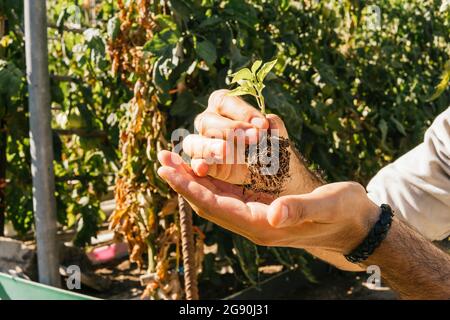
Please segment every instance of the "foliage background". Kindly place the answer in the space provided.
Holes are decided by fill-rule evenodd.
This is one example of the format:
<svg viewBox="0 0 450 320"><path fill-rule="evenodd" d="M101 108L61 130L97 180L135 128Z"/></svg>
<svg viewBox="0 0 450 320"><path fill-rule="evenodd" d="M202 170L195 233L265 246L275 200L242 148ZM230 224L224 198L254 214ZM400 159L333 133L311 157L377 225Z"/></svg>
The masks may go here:
<svg viewBox="0 0 450 320"><path fill-rule="evenodd" d="M167 115L167 133L180 126L192 129L192 119L205 108L210 92L229 85L227 75L257 59L269 60L276 56L279 62L264 92L269 111L280 114L285 120L291 136L313 167L321 169L330 181L355 180L365 184L379 169L419 143L433 118L450 105L450 95L444 74L446 62L450 60L450 9L437 0L324 1L254 0L165 0L155 13L155 32L151 41L143 44L144 58L153 64L152 87L156 92L159 106ZM125 105L133 95L124 83L135 75L112 76L112 61L107 52L108 41L114 41L117 31L117 1L80 1L48 0L49 38L49 66L51 74L52 104L59 222L63 228L76 230L75 244L87 245L105 217L99 202L109 195L108 187L114 186L114 175L119 169L119 120L127 115ZM24 54L22 1L0 0L0 16L7 20L0 44L0 156L0 191L7 191L4 198L0 192L0 210L22 235L31 230L33 224ZM257 264L274 257L287 266L304 263L303 256L292 250L258 248L198 218L196 224L206 231L206 244L219 244L218 254L205 256L204 280L221 281L215 276L217 259L227 260L241 281L258 281ZM373 28L374 14L369 10L375 3L381 10L380 28ZM442 76L440 95L431 98ZM157 1L148 1L156 7Z"/></svg>

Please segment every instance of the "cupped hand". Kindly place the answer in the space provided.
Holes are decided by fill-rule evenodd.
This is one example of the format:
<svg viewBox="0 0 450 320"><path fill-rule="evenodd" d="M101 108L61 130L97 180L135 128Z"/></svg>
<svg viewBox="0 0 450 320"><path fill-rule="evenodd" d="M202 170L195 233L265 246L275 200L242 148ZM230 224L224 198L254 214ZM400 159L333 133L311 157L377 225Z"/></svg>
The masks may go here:
<svg viewBox="0 0 450 320"><path fill-rule="evenodd" d="M207 109L197 117L194 124L198 134L192 134L186 137L183 142L183 151L192 158L191 165L193 172L198 176L203 177L210 176L229 183L240 185L248 183L249 171L244 161L244 145L257 142L263 130L268 130L284 138L288 138L288 133L282 120L277 116L273 114L264 115L239 97L227 96L228 90L218 90L211 94ZM300 158L291 149L290 176L283 189L281 195L309 192L319 184L314 184Z"/></svg>
<svg viewBox="0 0 450 320"><path fill-rule="evenodd" d="M378 207L369 200L363 187L356 183L350 182L336 183L322 186L308 194L292 196L284 196L276 199L266 194L258 194L248 191L243 192L241 187L209 177L199 177L177 154L163 150L157 156L162 165L157 172L173 189L184 197L199 215L229 230L239 234L260 245L302 248L306 249L315 255L343 269L356 271L361 269L357 266L346 261L343 255L349 252L363 240L379 213Z"/></svg>

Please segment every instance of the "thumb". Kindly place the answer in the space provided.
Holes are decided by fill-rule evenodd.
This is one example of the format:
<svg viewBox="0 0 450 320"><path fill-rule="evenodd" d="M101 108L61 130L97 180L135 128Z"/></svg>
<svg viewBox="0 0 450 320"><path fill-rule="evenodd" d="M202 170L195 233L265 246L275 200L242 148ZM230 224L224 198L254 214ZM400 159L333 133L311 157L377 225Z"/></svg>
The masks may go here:
<svg viewBox="0 0 450 320"><path fill-rule="evenodd" d="M330 222L332 219L331 215L333 211L330 202L313 193L293 196L284 196L279 198L272 202L268 210L267 218L270 225L277 228L295 226L307 221L322 222Z"/></svg>

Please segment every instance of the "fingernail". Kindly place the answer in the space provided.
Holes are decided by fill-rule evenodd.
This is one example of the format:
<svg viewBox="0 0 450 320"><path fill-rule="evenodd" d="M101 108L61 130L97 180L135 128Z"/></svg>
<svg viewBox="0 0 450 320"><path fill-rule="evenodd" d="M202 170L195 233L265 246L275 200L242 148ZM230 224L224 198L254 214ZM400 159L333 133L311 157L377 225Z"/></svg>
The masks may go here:
<svg viewBox="0 0 450 320"><path fill-rule="evenodd" d="M281 205L281 216L280 220L278 224L278 226L283 226L283 225L287 220L289 215L289 211L287 206L285 205Z"/></svg>
<svg viewBox="0 0 450 320"><path fill-rule="evenodd" d="M264 127L265 121L264 119L257 117L254 118L250 120L251 124L252 124L256 127L260 129L262 129Z"/></svg>

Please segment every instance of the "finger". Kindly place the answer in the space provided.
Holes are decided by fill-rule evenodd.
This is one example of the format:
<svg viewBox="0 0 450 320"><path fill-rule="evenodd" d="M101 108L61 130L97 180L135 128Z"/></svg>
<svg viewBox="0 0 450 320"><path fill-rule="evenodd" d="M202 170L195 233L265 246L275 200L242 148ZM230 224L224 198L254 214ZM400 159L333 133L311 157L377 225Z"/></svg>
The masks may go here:
<svg viewBox="0 0 450 320"><path fill-rule="evenodd" d="M158 158L161 164L163 164L163 168L161 172L165 173L168 168L174 169L179 175L186 177L190 180L194 180L199 183L206 187L212 192L222 195L230 194L237 195L243 200L242 187L237 186L232 184L207 177L207 178L196 177L194 173L188 165L184 163L179 155L175 153L163 150L158 153ZM171 176L169 180L173 180ZM167 176L163 174L165 178Z"/></svg>
<svg viewBox="0 0 450 320"><path fill-rule="evenodd" d="M266 129L269 127L269 123L262 113L247 103L242 99L238 97L234 96L230 96L226 95L231 91L223 89L214 92L210 95L208 103L208 110L211 112L217 113L230 119L244 122L251 123L257 128L262 129Z"/></svg>
<svg viewBox="0 0 450 320"><path fill-rule="evenodd" d="M172 189L183 196L188 200L201 205L202 207L206 207L215 202L215 198L214 194L215 188L211 186L206 187L199 183L193 183L192 184L193 180L190 175L183 171L180 166L174 167L168 166L164 166L159 168L157 172L159 176L165 180L169 184ZM206 179L204 178L197 178L200 179Z"/></svg>
<svg viewBox="0 0 450 320"><path fill-rule="evenodd" d="M268 220L271 225L275 227L287 227L296 226L305 222L309 222L328 223L332 222L334 200L325 198L321 193L310 193L304 195L280 197L271 204L268 211Z"/></svg>
<svg viewBox="0 0 450 320"><path fill-rule="evenodd" d="M190 164L193 171L197 176L202 177L209 176L222 181L232 184L237 185L241 185L245 183L248 176L248 169L247 165L243 164L208 164L205 159L192 159ZM240 187L240 193L242 193L242 187Z"/></svg>
<svg viewBox="0 0 450 320"><path fill-rule="evenodd" d="M179 155L175 153L164 150L158 153L158 159L163 166L158 169L158 173L163 179L167 181L172 188L176 191L181 193L182 189L188 187L188 182L194 179L195 175L192 169L188 165L184 163ZM221 190L208 178L197 178L198 182L208 189L210 193L217 192Z"/></svg>
<svg viewBox="0 0 450 320"><path fill-rule="evenodd" d="M266 117L269 122L269 127L272 131L274 130L278 130L278 133L277 133L280 137L287 138L288 138L288 133L283 121L278 115L272 114L267 114Z"/></svg>
<svg viewBox="0 0 450 320"><path fill-rule="evenodd" d="M183 141L183 150L186 154L192 158L200 158L205 159L208 163L221 162L227 158L227 152L231 152L231 150L226 150L232 148L232 145L227 148L227 144L225 140L209 138L195 134L191 134L186 137Z"/></svg>
<svg viewBox="0 0 450 320"><path fill-rule="evenodd" d="M240 129L245 132L245 130L250 129L255 127L250 123L236 120L232 120L219 114L213 112L205 111L197 116L194 122L195 129L199 132L198 133L204 136L224 139L228 137L230 134L234 134L236 130Z"/></svg>
<svg viewBox="0 0 450 320"><path fill-rule="evenodd" d="M162 166L167 166L175 168L178 168L184 172L192 172L192 169L186 164L184 162L181 157L177 154L166 150L161 150L163 151L158 152L157 157Z"/></svg>
<svg viewBox="0 0 450 320"><path fill-rule="evenodd" d="M205 159L192 159L190 164L192 169L196 175L200 177L204 177L208 175L209 167Z"/></svg>
<svg viewBox="0 0 450 320"><path fill-rule="evenodd" d="M194 122L194 126L200 135L212 138L216 138L225 139L230 141L245 137L245 143L253 143L257 141L258 137L258 130L250 123L232 120L213 112L204 112L197 116Z"/></svg>
<svg viewBox="0 0 450 320"><path fill-rule="evenodd" d="M192 173L186 172L181 165L175 165L173 166L163 166L158 169L158 173L175 191L183 196L192 205L201 216L225 227L236 230L240 226L247 225L252 222L252 217L247 206L242 200L242 196L239 196L234 192L236 187L228 184L229 190L227 193L223 188L227 186L218 187L225 182L217 184L214 179L207 177L205 178L197 177Z"/></svg>
<svg viewBox="0 0 450 320"><path fill-rule="evenodd" d="M212 139L198 135L188 135L183 141L183 150L188 156L192 158L191 165L192 170L199 176L203 177L208 175L220 180L235 184L243 184L248 175L248 168L245 162L245 148L243 144L238 144L230 143L220 139Z"/></svg>

